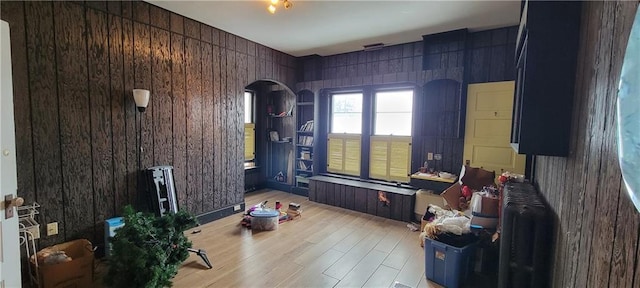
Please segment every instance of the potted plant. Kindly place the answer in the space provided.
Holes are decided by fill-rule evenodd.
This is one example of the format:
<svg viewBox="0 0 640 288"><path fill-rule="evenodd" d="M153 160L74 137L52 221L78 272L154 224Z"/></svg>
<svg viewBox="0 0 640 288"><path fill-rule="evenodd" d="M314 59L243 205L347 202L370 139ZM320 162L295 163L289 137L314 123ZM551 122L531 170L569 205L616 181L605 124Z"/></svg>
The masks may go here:
<svg viewBox="0 0 640 288"><path fill-rule="evenodd" d="M193 227L197 224L195 218L183 210L174 214L170 213L160 217L151 214L140 212L135 212L130 205L124 208L124 219L125 225L117 230L116 235L110 239L112 250L107 274L104 280L106 285L113 287L168 287L172 286L171 280L177 273L179 265L188 258L188 249L193 245L182 232Z"/></svg>

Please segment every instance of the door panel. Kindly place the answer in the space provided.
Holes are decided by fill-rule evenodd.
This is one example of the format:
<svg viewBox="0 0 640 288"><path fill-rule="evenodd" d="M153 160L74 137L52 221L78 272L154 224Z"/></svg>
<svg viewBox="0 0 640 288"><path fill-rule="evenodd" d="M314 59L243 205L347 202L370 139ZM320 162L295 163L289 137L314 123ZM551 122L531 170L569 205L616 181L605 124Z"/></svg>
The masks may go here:
<svg viewBox="0 0 640 288"><path fill-rule="evenodd" d="M18 224L18 219L17 212L14 207L5 208L5 195L11 195L16 196L17 188L17 177L15 149L15 139L13 105L13 94L12 87L9 27L8 23L4 21L0 21L0 76L0 149L1 153L0 158L0 275L0 285L6 287L21 287L20 254ZM5 209L13 209L13 217L9 218L5 218Z"/></svg>
<svg viewBox="0 0 640 288"><path fill-rule="evenodd" d="M468 85L467 110L464 149L464 159L473 167L481 167L486 170L493 171L498 175L504 170L524 175L525 156L516 154L510 145L512 111L514 90L514 81L498 82Z"/></svg>

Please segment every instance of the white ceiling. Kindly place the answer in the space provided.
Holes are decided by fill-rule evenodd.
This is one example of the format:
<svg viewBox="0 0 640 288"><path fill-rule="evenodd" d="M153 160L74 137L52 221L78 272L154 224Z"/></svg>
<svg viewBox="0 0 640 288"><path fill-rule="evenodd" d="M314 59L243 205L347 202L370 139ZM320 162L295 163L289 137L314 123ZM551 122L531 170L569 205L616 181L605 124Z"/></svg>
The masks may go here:
<svg viewBox="0 0 640 288"><path fill-rule="evenodd" d="M296 56L316 54L324 56L362 50L364 45L383 42L386 46L422 40L423 35L464 28L468 28L472 31L482 30L518 24L520 1L353 1L336 1L326 0L318 1L290 0L293 4L293 8L285 10L280 3L275 14L270 14L266 9L270 0L254 1L245 0L227 1L180 1L146 0L155 5L272 48Z"/></svg>

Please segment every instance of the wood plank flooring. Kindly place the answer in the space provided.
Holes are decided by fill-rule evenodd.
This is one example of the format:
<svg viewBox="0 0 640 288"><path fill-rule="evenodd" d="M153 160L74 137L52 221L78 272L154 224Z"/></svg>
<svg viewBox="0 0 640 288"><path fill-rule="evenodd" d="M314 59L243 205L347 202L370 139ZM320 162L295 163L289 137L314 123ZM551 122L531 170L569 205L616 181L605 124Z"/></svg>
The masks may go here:
<svg viewBox="0 0 640 288"><path fill-rule="evenodd" d="M424 274L424 253L418 242L418 232L410 232L405 223L336 207L308 201L308 198L275 190L260 190L246 195L246 205L250 206L268 199L268 206L273 207L276 201L280 201L285 208L290 201L302 204L303 217L280 224L279 229L274 231L254 232L238 225L242 217L237 214L197 227L201 232L197 234L188 234L195 248L206 250L214 268L207 270L199 256L192 255L187 259L174 280L174 287L391 287L395 281L411 287L441 287L426 280Z"/></svg>

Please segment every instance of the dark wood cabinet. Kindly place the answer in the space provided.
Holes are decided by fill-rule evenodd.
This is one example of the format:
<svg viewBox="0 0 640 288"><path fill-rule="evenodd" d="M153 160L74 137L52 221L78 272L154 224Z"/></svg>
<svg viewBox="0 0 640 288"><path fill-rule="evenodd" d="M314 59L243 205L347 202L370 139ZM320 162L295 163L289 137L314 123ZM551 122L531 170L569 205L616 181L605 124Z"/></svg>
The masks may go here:
<svg viewBox="0 0 640 288"><path fill-rule="evenodd" d="M566 156L569 152L569 146L572 106L578 48L581 2L524 1L516 45L516 89L515 89L511 139L512 147L520 154L556 156Z"/></svg>

